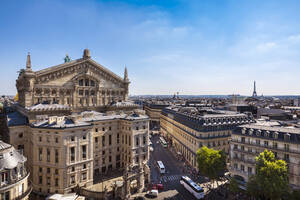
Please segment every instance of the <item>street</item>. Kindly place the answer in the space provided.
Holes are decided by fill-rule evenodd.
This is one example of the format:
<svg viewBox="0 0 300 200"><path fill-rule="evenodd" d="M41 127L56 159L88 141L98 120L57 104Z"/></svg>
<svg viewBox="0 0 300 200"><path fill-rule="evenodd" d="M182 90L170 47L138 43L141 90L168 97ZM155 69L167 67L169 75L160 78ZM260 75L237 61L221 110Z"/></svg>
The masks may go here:
<svg viewBox="0 0 300 200"><path fill-rule="evenodd" d="M179 161L172 153L168 148L164 148L159 142L159 135L154 135L151 139L152 144L154 151L150 155L151 180L152 183L157 183L161 182L164 186L164 192L160 193L158 198L156 199L162 199L167 196L173 196L172 200L173 199L184 200L188 200L197 199L193 195L186 190L179 182L181 177L181 176L188 175L182 172L183 168L183 161ZM162 161L165 167L166 171L165 175L161 175L157 166L156 161ZM170 195L168 195L168 191L170 191ZM163 198L160 194L163 194Z"/></svg>

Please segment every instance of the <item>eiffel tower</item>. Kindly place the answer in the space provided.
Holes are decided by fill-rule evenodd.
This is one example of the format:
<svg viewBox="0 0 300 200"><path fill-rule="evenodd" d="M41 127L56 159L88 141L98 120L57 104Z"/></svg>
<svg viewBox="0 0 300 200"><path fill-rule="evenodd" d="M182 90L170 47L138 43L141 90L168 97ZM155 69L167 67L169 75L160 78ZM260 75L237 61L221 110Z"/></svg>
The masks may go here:
<svg viewBox="0 0 300 200"><path fill-rule="evenodd" d="M255 97L257 97L256 88L256 82L254 80L254 88L252 96Z"/></svg>

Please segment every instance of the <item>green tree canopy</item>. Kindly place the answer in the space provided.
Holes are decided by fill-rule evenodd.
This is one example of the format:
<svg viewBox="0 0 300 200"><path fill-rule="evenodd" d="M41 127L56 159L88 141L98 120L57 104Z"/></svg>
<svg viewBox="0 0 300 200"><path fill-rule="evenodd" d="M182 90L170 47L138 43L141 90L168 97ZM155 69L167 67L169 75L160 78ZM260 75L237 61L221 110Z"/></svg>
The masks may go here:
<svg viewBox="0 0 300 200"><path fill-rule="evenodd" d="M282 160L277 160L274 155L271 151L266 150L258 155L256 158L256 172L254 176L250 177L247 185L247 189L250 195L255 196L262 196L266 198L271 200L280 199L282 195L286 193L289 189L288 182L288 172L286 162Z"/></svg>
<svg viewBox="0 0 300 200"><path fill-rule="evenodd" d="M197 158L198 168L200 172L201 173L209 178L214 181L218 179L220 176L224 174L226 167L226 156L224 152L208 148L205 146L203 147L197 151Z"/></svg>

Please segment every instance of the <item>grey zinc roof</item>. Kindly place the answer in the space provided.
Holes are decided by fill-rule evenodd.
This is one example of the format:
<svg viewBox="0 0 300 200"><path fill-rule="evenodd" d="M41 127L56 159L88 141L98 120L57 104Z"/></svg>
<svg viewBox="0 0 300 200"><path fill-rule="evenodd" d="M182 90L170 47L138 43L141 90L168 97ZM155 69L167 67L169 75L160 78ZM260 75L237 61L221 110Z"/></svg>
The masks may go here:
<svg viewBox="0 0 300 200"><path fill-rule="evenodd" d="M11 147L11 145L0 140L0 151L6 149L7 149Z"/></svg>
<svg viewBox="0 0 300 200"><path fill-rule="evenodd" d="M49 124L49 120L47 119L46 119L42 121L32 123L33 128L34 127L41 128L70 128L74 127L87 126L91 125L91 122L98 121L108 120L119 119L126 119L131 120L142 119L146 119L149 117L145 115L131 114L132 115L123 114L116 114L108 115L104 113L100 113L95 111L85 111L80 113L74 114L70 116L66 116L62 121L58 123L54 121L54 122Z"/></svg>
<svg viewBox="0 0 300 200"><path fill-rule="evenodd" d="M11 112L13 113L8 113L7 116L7 120L8 126L12 126L25 125L27 122L26 117L22 115L18 112Z"/></svg>
<svg viewBox="0 0 300 200"><path fill-rule="evenodd" d="M33 106L27 107L25 108L31 111L37 111L52 110L66 110L70 109L70 107L66 105L56 104L38 104Z"/></svg>
<svg viewBox="0 0 300 200"><path fill-rule="evenodd" d="M4 146L8 147L0 150L0 171L4 170L5 169L12 169L16 167L19 163L23 163L26 162L27 159L17 151L16 151L14 147L11 146L9 147L6 146L10 144L6 144L5 146L5 143L1 141L1 145Z"/></svg>
<svg viewBox="0 0 300 200"><path fill-rule="evenodd" d="M278 132L291 133L300 134L300 128L292 127L281 127L273 126L259 125L254 123L252 124L248 124L242 125L239 127L246 128L259 129L263 130L274 131Z"/></svg>

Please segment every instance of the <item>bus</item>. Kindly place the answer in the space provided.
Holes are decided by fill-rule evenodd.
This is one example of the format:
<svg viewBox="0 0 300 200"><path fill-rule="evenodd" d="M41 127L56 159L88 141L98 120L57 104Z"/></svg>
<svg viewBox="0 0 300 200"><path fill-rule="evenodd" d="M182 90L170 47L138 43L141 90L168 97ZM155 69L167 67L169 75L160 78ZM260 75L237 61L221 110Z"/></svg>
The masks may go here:
<svg viewBox="0 0 300 200"><path fill-rule="evenodd" d="M167 143L163 137L160 137L160 143L161 143L163 147L167 147L168 146Z"/></svg>
<svg viewBox="0 0 300 200"><path fill-rule="evenodd" d="M165 168L162 161L157 161L157 163L160 173L163 174L165 173Z"/></svg>
<svg viewBox="0 0 300 200"><path fill-rule="evenodd" d="M191 193L197 198L195 199L200 199L204 198L204 192L203 188L198 185L194 182L188 177L186 176L182 176L180 180L180 184L182 185Z"/></svg>

